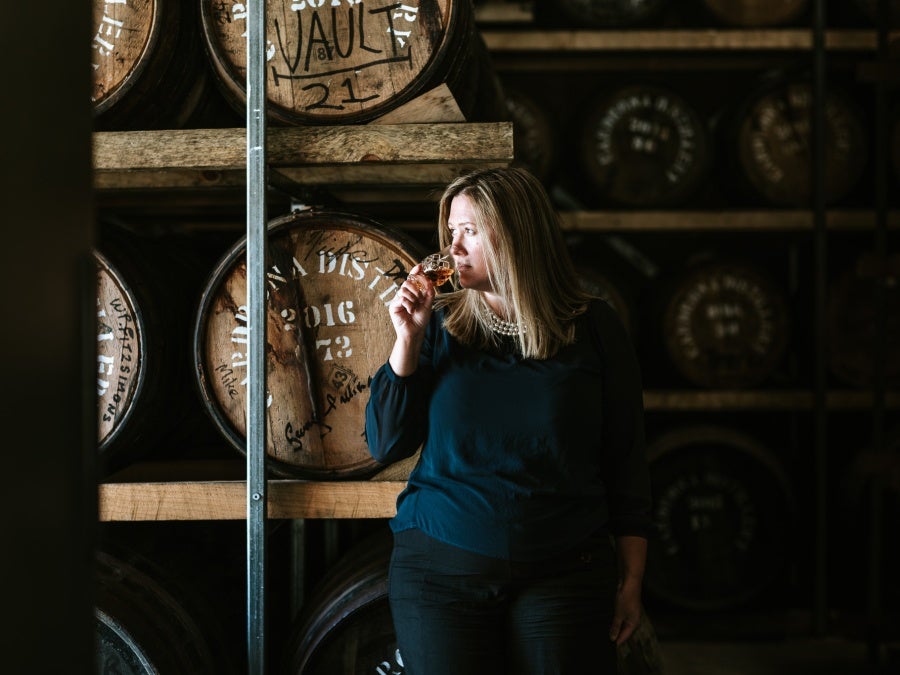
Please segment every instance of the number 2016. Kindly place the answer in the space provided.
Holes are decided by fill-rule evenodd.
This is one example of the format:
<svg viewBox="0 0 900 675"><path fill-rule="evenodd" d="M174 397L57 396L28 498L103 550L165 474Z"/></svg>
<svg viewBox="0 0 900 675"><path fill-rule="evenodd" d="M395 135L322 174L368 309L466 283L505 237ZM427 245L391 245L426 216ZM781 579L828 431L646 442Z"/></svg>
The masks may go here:
<svg viewBox="0 0 900 675"><path fill-rule="evenodd" d="M336 313L332 303L324 303L321 310L319 307L312 305L307 306L304 311L304 316L306 327L313 328L323 324L323 309L324 311L324 325L329 327L337 325L338 322L343 325L354 323L356 318L353 309L353 302L348 300L338 303Z"/></svg>

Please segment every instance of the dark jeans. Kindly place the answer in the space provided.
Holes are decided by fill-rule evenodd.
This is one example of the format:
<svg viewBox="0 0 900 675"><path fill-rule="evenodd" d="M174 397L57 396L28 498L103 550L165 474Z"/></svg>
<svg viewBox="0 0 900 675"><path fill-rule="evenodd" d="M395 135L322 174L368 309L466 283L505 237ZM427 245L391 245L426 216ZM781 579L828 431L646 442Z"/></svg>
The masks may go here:
<svg viewBox="0 0 900 675"><path fill-rule="evenodd" d="M513 562L483 556L442 543L413 528L395 534L389 581L389 599L405 673L412 675L570 675L616 673L616 650L608 635L612 616L617 577L615 556L609 537L600 534L578 548L539 562Z"/></svg>

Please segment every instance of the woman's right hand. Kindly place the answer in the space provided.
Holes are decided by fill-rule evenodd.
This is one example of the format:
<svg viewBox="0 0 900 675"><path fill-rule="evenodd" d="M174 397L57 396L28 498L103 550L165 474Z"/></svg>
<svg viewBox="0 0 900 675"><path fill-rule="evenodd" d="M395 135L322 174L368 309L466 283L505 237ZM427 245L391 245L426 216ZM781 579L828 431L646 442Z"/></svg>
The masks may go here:
<svg viewBox="0 0 900 675"><path fill-rule="evenodd" d="M414 341L422 338L432 312L432 304L436 293L432 283L421 273L421 265L417 264L412 269L389 305L389 311L394 328L398 338L410 341Z"/></svg>
<svg viewBox="0 0 900 675"><path fill-rule="evenodd" d="M389 311L397 337L388 361L397 376L409 376L416 370L421 346L424 340L425 331L432 312L432 304L435 293L434 287L428 279L420 274L421 265L415 265L389 305Z"/></svg>

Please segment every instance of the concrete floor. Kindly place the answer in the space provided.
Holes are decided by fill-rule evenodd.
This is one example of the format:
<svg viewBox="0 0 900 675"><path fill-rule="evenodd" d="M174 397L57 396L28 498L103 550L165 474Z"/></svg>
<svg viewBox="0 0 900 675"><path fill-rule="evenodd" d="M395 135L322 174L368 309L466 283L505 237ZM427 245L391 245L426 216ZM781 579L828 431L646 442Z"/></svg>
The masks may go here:
<svg viewBox="0 0 900 675"><path fill-rule="evenodd" d="M875 668L868 665L866 644L839 638L816 639L796 639L772 641L709 642L670 640L661 640L659 645L664 675L900 675L900 660L895 650L886 650L882 661L890 664Z"/></svg>

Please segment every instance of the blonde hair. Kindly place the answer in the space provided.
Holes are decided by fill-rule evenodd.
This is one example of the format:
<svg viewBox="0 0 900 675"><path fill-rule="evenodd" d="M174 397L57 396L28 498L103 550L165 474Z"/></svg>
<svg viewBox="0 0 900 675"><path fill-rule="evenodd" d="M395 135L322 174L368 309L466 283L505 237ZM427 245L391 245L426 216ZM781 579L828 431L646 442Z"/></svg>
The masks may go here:
<svg viewBox="0 0 900 675"><path fill-rule="evenodd" d="M475 224L480 235L489 280L495 293L503 298L519 324L518 345L523 357L539 359L549 359L563 346L574 342L574 318L585 311L591 296L581 289L575 269L565 244L557 215L541 182L526 170L515 168L478 170L457 178L445 188L439 204L438 231L441 247L451 244L451 236L447 226L452 199L463 194L469 199L475 214ZM440 296L435 306L446 306L445 329L462 343L476 347L487 347L499 339L491 330L486 313L487 304L481 292L469 289L460 289Z"/></svg>

